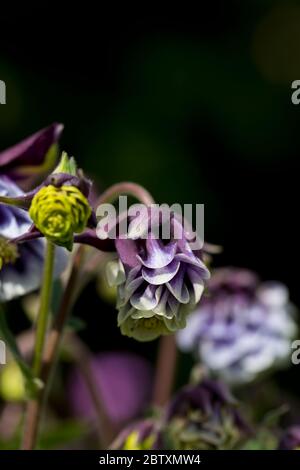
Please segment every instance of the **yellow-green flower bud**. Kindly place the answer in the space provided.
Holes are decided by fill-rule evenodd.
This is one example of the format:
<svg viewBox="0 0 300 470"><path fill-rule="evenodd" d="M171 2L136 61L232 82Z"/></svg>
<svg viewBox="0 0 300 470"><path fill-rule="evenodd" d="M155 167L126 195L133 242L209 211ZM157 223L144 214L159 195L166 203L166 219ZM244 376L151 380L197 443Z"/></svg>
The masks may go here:
<svg viewBox="0 0 300 470"><path fill-rule="evenodd" d="M17 363L13 361L4 366L1 372L0 377L0 394L4 400L9 401L22 401L26 397L25 389L25 385L22 373Z"/></svg>
<svg viewBox="0 0 300 470"><path fill-rule="evenodd" d="M151 435L151 434L143 440L140 439L138 431L132 431L127 437L122 448L122 450L151 450L155 440L155 434Z"/></svg>
<svg viewBox="0 0 300 470"><path fill-rule="evenodd" d="M81 233L86 227L89 218L91 214L91 209L87 199L77 187L64 185L66 186L57 187L51 185L41 188L33 198L29 212L30 216L38 230L47 238L54 243L65 247L72 250L73 238L75 233Z"/></svg>

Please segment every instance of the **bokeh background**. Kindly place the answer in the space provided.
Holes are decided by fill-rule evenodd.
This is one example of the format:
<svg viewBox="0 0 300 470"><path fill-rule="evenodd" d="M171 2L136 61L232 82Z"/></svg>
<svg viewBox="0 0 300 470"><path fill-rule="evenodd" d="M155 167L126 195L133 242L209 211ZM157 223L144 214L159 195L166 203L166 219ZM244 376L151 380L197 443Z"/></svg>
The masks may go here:
<svg viewBox="0 0 300 470"><path fill-rule="evenodd" d="M100 190L120 180L131 180L144 185L160 203L205 203L205 236L208 241L222 245L225 251L214 259L214 266L232 265L250 268L259 273L263 279L278 279L289 286L293 303L300 305L299 276L298 272L299 254L298 205L300 108L291 103L291 82L300 78L300 1L246 0L211 1L201 2L195 11L170 10L159 14L151 10L130 12L124 6L108 12L100 5L82 7L72 5L67 12L51 1L30 10L27 6L0 7L0 78L7 84L7 105L0 105L0 144L1 150L54 121L64 122L65 126L61 147L74 156L87 173L94 178ZM114 310L99 299L85 308L96 286L92 283L87 288L74 314L83 319L87 326L80 334L93 351L116 349L137 351L154 362L157 343L144 346L120 336L115 324ZM296 396L300 391L298 366L277 374L275 379L283 390ZM24 328L11 304L15 330ZM107 334L101 336L104 327Z"/></svg>

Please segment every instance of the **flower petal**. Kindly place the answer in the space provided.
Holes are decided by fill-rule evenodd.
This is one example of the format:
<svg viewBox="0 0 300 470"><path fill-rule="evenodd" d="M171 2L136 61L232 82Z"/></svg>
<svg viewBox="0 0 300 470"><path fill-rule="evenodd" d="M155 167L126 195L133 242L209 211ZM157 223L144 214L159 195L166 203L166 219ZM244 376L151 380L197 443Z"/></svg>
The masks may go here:
<svg viewBox="0 0 300 470"><path fill-rule="evenodd" d="M159 285L164 284L168 282L175 276L178 271L180 267L180 263L178 260L174 259L170 264L162 268L156 269L142 268L142 274L144 279L151 284L155 285Z"/></svg>
<svg viewBox="0 0 300 470"><path fill-rule="evenodd" d="M13 265L5 265L0 272L0 301L5 302L26 294L40 287L43 270L44 248L45 243L44 240L38 240L20 245L20 256ZM54 276L57 278L63 271L66 267L68 259L66 252L63 248L57 248L54 269Z"/></svg>
<svg viewBox="0 0 300 470"><path fill-rule="evenodd" d="M178 302L183 303L185 304L189 302L190 298L189 292L184 282L185 273L185 269L181 268L176 275L171 281L167 283L167 286L170 291L173 295L178 301Z"/></svg>
<svg viewBox="0 0 300 470"><path fill-rule="evenodd" d="M115 245L121 259L121 260L125 266L126 267L127 266L131 268L135 267L140 264L140 262L137 257L138 253L138 250L137 245L134 240L126 239L119 239L115 240Z"/></svg>
<svg viewBox="0 0 300 470"><path fill-rule="evenodd" d="M141 293L137 292L131 297L130 301L132 306L136 308L138 310L148 311L149 310L153 310L159 302L161 290L161 286L157 288L157 287L152 285L148 285L145 290Z"/></svg>
<svg viewBox="0 0 300 470"><path fill-rule="evenodd" d="M41 130L19 143L0 153L0 164L1 172L15 180L27 178L32 176L32 173L36 172L36 168L45 166L47 154L52 145L57 142L63 130L63 125L61 124L55 123Z"/></svg>
<svg viewBox="0 0 300 470"><path fill-rule="evenodd" d="M177 260L196 267L200 270L201 270L202 279L208 279L210 278L210 274L207 268L203 262L193 254L189 254L179 253L175 255L175 259Z"/></svg>
<svg viewBox="0 0 300 470"><path fill-rule="evenodd" d="M176 253L177 246L177 242L171 242L164 246L161 240L153 239L150 238L146 240L147 255L146 259L140 256L137 257L145 267L154 269L163 267L169 264L173 260Z"/></svg>
<svg viewBox="0 0 300 470"><path fill-rule="evenodd" d="M196 270L190 267L187 272L191 282L193 291L190 293L191 297L191 303L196 304L198 303L202 295L204 288L204 284L203 279L200 273Z"/></svg>
<svg viewBox="0 0 300 470"><path fill-rule="evenodd" d="M125 276L125 271L122 263L121 260L115 260L108 262L106 266L106 271L107 281L110 287L111 286L117 286L125 282L126 277Z"/></svg>

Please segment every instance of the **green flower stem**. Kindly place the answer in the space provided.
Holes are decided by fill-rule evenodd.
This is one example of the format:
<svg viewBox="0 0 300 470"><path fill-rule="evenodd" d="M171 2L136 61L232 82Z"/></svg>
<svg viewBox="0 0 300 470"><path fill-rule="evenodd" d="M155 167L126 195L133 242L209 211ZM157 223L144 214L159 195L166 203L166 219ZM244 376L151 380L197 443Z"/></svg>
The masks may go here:
<svg viewBox="0 0 300 470"><path fill-rule="evenodd" d="M51 242L47 240L45 258L43 277L42 287L41 292L41 299L37 322L37 327L35 347L33 366L33 372L36 377L38 377L40 373L45 339L48 321L49 309L50 304L51 300L53 277L53 273L55 254L55 245Z"/></svg>
<svg viewBox="0 0 300 470"><path fill-rule="evenodd" d="M43 353L40 373L40 377L44 385L36 397L28 402L26 413L25 430L22 445L22 450L31 450L35 448L40 424L42 416L43 407L47 400L47 395L51 385L51 380L54 374L58 352L64 330L74 299L74 294L79 276L81 266L84 256L84 246L81 244L76 253L73 262L72 269L63 294L58 312L55 318L54 323L48 336Z"/></svg>
<svg viewBox="0 0 300 470"><path fill-rule="evenodd" d="M33 373L36 378L40 378L41 372L42 360L48 320L49 308L51 299L54 263L55 255L55 245L51 242L47 240L45 256L43 276L41 292L41 299L37 322L37 328L34 354L33 369ZM24 432L22 445L22 449L27 450L35 449L40 419L40 415L42 408L43 396L44 385L43 388L37 391L36 396L28 402L26 412L24 427Z"/></svg>

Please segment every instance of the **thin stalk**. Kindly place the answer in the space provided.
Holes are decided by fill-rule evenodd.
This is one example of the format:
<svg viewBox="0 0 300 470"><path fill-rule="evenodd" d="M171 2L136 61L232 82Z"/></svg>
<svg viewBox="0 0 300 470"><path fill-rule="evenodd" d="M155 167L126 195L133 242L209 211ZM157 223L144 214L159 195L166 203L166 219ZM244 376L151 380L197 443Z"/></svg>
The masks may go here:
<svg viewBox="0 0 300 470"><path fill-rule="evenodd" d="M52 290L53 270L54 266L55 250L55 245L51 242L47 240L46 245L45 263L44 265L43 280L41 292L41 299L40 306L38 314L35 346L33 366L33 372L36 377L38 377L40 373L42 358L43 351L47 327Z"/></svg>
<svg viewBox="0 0 300 470"><path fill-rule="evenodd" d="M167 404L171 396L175 377L177 357L177 349L174 335L167 336L162 336L160 340L154 381L153 396L152 403L154 407L161 407Z"/></svg>
<svg viewBox="0 0 300 470"><path fill-rule="evenodd" d="M38 314L33 366L33 373L35 377L40 378L41 366L47 327L52 288L53 273L55 254L55 245L47 240L46 247L43 277L41 292L41 300ZM32 449L35 447L38 429L38 425L34 426L36 420L35 415L36 411L33 408L33 403L37 403L41 394L39 390L38 397L34 400L30 400L27 407L22 448L25 449Z"/></svg>

